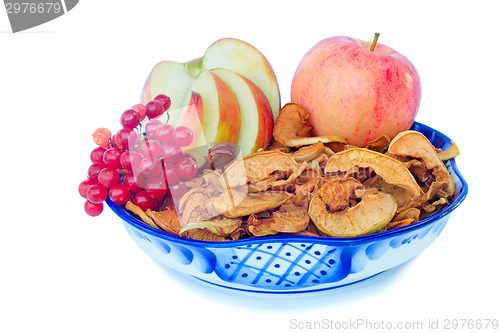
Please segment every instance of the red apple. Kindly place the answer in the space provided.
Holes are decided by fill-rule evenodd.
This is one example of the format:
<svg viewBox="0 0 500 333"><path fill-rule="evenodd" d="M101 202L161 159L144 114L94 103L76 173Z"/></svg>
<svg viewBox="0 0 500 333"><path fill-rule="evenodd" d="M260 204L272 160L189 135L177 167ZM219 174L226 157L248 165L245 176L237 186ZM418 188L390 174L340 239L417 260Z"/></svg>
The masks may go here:
<svg viewBox="0 0 500 333"><path fill-rule="evenodd" d="M291 89L291 101L305 107L309 113L308 120L313 128L313 135L320 136L334 135L342 137L350 144L362 146L384 134L392 138L401 132L410 128L417 114L421 96L421 86L418 72L409 59L391 48L381 44L376 44L374 50L369 50L374 43L342 36L336 36L322 40L311 48L301 60L293 78Z"/></svg>

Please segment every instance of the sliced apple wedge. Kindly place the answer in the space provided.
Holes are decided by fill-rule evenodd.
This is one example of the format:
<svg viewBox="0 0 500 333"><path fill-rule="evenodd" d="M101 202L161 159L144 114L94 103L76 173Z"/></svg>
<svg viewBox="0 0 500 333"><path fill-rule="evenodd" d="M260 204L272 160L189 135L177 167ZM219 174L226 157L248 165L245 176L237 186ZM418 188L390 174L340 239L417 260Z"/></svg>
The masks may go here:
<svg viewBox="0 0 500 333"><path fill-rule="evenodd" d="M196 114L193 112L187 113L187 108L183 114L181 122L185 124L196 122L198 118L201 119L201 131L198 139L195 144L206 148L202 150L198 149L195 157L199 162L202 154L208 153L208 149L220 142L237 143L238 141L241 124L241 116L239 104L236 95L226 83L216 75L206 70L200 72L193 82L187 95L184 105L189 105L194 93L200 95L202 102L202 111L197 108L197 113L202 112L202 114ZM196 119L187 119L192 116Z"/></svg>
<svg viewBox="0 0 500 333"><path fill-rule="evenodd" d="M280 110L280 92L275 74L269 62L260 51L250 44L240 40L231 38L225 38L217 41L208 47L204 55L202 62L202 68L206 70L217 68L225 68L233 71L245 77L257 85L262 91L268 100L272 110L275 120Z"/></svg>
<svg viewBox="0 0 500 333"><path fill-rule="evenodd" d="M337 136L318 136L316 137L308 137L291 139L284 142L283 143L284 146L291 147L299 147L307 145L311 145L314 144L318 142L326 143L337 142L342 143L346 143L345 139L342 138Z"/></svg>
<svg viewBox="0 0 500 333"><path fill-rule="evenodd" d="M252 82L241 75L229 70L220 68L210 70L223 80L232 90L235 94L238 100L240 108L242 126L241 127L237 144L242 155L245 156L255 152L259 149L267 147L272 139L272 134L274 119L270 105L267 99L261 90Z"/></svg>

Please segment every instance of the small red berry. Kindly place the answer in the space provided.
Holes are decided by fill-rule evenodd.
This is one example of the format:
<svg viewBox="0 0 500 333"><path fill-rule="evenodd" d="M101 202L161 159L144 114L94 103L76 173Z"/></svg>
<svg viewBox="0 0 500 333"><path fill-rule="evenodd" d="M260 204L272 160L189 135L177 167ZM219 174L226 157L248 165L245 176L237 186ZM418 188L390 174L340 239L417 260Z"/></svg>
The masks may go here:
<svg viewBox="0 0 500 333"><path fill-rule="evenodd" d="M162 104L164 111L166 111L170 108L171 104L171 98L164 94L159 94L153 99L158 101Z"/></svg>
<svg viewBox="0 0 500 333"><path fill-rule="evenodd" d="M146 116L145 111L145 106L142 104L136 104L131 108L139 112L140 116L140 121L144 120Z"/></svg>
<svg viewBox="0 0 500 333"><path fill-rule="evenodd" d="M161 121L155 119L155 120L148 121L145 126L145 132L147 137L151 140L155 140L156 138L157 129L163 124Z"/></svg>
<svg viewBox="0 0 500 333"><path fill-rule="evenodd" d="M123 128L128 128L133 129L138 126L141 120L140 118L141 116L139 112L137 110L133 109L129 109L125 111L124 111L121 116L120 118L120 122Z"/></svg>
<svg viewBox="0 0 500 333"><path fill-rule="evenodd" d="M94 132L92 136L95 143L100 146L103 147L107 146L111 137L111 133L108 129L104 128L99 128L94 131Z"/></svg>
<svg viewBox="0 0 500 333"><path fill-rule="evenodd" d="M102 213L103 209L103 203L99 203L97 204L93 203L88 200L86 200L84 205L84 209L87 214L94 217L99 215Z"/></svg>
<svg viewBox="0 0 500 333"><path fill-rule="evenodd" d="M122 205L126 203L130 198L130 192L125 185L121 184L114 184L109 190L109 194L108 194L111 201L118 205Z"/></svg>
<svg viewBox="0 0 500 333"><path fill-rule="evenodd" d="M153 209L155 208L157 204L157 200L154 199L147 195L144 190L139 192L134 196L133 203L138 206L144 211L148 209Z"/></svg>
<svg viewBox="0 0 500 333"><path fill-rule="evenodd" d="M103 163L103 155L107 148L105 148L100 146L98 147L97 147L91 151L90 158L92 163Z"/></svg>
<svg viewBox="0 0 500 333"><path fill-rule="evenodd" d="M166 123L162 123L162 124L158 126L155 136L157 141L163 144L170 143L174 142L173 141L174 135L174 127L171 125Z"/></svg>
<svg viewBox="0 0 500 333"><path fill-rule="evenodd" d="M96 184L90 186L87 191L87 199L91 202L95 204L101 203L103 202L107 199L108 193L107 188L101 184Z"/></svg>
<svg viewBox="0 0 500 333"><path fill-rule="evenodd" d="M150 119L153 119L158 117L162 115L164 111L162 104L158 101L156 100L152 100L146 104L145 109L146 116Z"/></svg>
<svg viewBox="0 0 500 333"><path fill-rule="evenodd" d="M79 186L79 192L82 197L86 199L87 199L87 191L90 186L97 184L97 181L89 179L85 179L87 180L82 181Z"/></svg>
<svg viewBox="0 0 500 333"><path fill-rule="evenodd" d="M130 173L125 176L125 177L123 182L129 191L134 192L138 192L142 190L143 189L146 182L146 178L143 175L139 174Z"/></svg>
<svg viewBox="0 0 500 333"><path fill-rule="evenodd" d="M137 144L138 140L138 135L136 131L132 129L126 128L121 128L115 135L113 140L116 147L117 148L121 150L132 148Z"/></svg>
<svg viewBox="0 0 500 333"><path fill-rule="evenodd" d="M104 168L99 172L98 179L100 184L107 188L110 188L111 186L119 183L119 174L117 170L116 169L108 168Z"/></svg>

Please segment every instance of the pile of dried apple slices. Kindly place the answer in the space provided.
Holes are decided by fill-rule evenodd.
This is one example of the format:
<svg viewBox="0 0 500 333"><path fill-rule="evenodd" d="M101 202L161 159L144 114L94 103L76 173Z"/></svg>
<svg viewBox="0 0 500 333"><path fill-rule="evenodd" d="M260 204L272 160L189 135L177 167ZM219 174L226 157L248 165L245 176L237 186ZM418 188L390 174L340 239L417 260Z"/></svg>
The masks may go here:
<svg viewBox="0 0 500 333"><path fill-rule="evenodd" d="M238 159L229 145L221 143L212 148L207 160L212 167L200 168L197 176L186 183L188 190L179 200L166 198L158 212L151 209L144 211L130 201L126 205L127 209L138 216L147 224L170 233L193 239L209 241L223 241L280 234L327 236L332 237L354 237L396 228L411 224L443 208L454 193L454 183L443 162L458 155L458 147L454 145L446 151L437 150L424 135L415 131L400 132L393 140L385 135L363 147L350 146L341 138L334 136L312 137L307 111L297 103L287 103L280 111L273 129L273 140L267 148Z"/></svg>

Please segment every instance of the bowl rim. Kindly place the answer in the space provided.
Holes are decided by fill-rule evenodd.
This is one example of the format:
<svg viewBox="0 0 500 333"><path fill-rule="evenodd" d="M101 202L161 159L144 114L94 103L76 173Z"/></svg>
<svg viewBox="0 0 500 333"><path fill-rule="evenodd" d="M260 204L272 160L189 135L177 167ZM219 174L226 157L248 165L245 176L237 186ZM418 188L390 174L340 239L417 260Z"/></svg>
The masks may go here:
<svg viewBox="0 0 500 333"><path fill-rule="evenodd" d="M298 242L346 246L356 243L375 240L382 238L387 238L396 234L402 234L407 231L423 227L443 218L457 208L463 201L468 193L468 185L458 168L456 164L455 158L448 160L449 165L462 185L460 192L454 195L451 203L435 213L415 223L402 227L366 235L354 237L329 237L297 235L279 235L260 237L254 237L236 240L216 242L204 241L191 239L168 233L165 231L153 228L133 216L122 206L117 205L108 198L106 202L112 211L116 214L125 222L137 229L141 231L164 240L191 246L199 245L198 246L214 248L227 248L275 242ZM451 139L441 132L421 123L415 121L410 129L417 128L428 131L444 139L445 143L451 144Z"/></svg>

